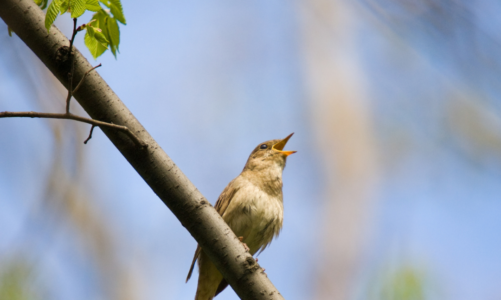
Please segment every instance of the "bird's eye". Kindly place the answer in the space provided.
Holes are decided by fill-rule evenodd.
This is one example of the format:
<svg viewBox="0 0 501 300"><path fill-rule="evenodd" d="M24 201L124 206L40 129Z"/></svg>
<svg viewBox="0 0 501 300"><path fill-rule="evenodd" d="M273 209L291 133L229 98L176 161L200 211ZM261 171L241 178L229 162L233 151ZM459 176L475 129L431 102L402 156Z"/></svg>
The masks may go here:
<svg viewBox="0 0 501 300"><path fill-rule="evenodd" d="M260 147L260 149L266 149L268 146L266 144L262 144Z"/></svg>

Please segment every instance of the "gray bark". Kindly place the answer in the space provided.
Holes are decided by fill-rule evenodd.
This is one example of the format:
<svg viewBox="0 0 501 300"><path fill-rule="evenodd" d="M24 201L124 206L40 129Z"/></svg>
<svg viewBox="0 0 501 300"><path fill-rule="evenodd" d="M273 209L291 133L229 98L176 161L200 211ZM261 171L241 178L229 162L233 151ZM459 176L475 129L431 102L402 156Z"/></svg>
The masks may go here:
<svg viewBox="0 0 501 300"><path fill-rule="evenodd" d="M91 117L98 120L126 126L149 146L144 149L138 146L123 132L105 128L101 129L143 179L176 216L182 224L198 242L236 292L241 299L284 299L260 268L250 254L246 252L243 246L231 230L210 204L147 132L97 72L93 71L86 78L74 97ZM6 23L26 44L39 58L64 86L68 88L68 73L70 69L67 53L69 41L54 25L48 33L44 26L45 15L32 0L1 0L0 5L0 16ZM92 67L79 51L75 50L74 87L86 72ZM184 275L179 281L184 282ZM187 268L191 262L187 261Z"/></svg>

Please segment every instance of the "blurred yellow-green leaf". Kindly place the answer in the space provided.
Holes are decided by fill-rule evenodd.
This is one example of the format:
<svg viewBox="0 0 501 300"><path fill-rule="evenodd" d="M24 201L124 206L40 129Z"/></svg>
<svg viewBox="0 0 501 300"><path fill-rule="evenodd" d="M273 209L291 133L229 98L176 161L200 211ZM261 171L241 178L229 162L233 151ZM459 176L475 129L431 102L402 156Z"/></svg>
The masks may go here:
<svg viewBox="0 0 501 300"><path fill-rule="evenodd" d="M87 28L87 32L84 39L85 44L91 53L94 58L95 59L101 55L105 52L107 48L102 45L95 37L95 33L96 33L93 27L89 26Z"/></svg>
<svg viewBox="0 0 501 300"><path fill-rule="evenodd" d="M108 34L109 39L110 43L110 48L115 57L116 57L116 53L118 50L118 46L120 42L120 33L117 21L115 18L109 18L107 22Z"/></svg>
<svg viewBox="0 0 501 300"><path fill-rule="evenodd" d="M41 299L41 291L37 291L37 287L33 283L33 268L22 259L14 258L0 263L0 299L11 300L34 300Z"/></svg>
<svg viewBox="0 0 501 300"><path fill-rule="evenodd" d="M45 19L45 26L48 32L49 31L51 26L54 22L60 11L60 1L56 0L55 0L51 2L47 10L46 16Z"/></svg>
<svg viewBox="0 0 501 300"><path fill-rule="evenodd" d="M101 8L99 4L98 0L87 0L86 3L86 8L87 10L96 12L100 10Z"/></svg>
<svg viewBox="0 0 501 300"><path fill-rule="evenodd" d="M68 12L70 5L70 0L59 0L60 9L60 13L63 14L67 12ZM58 0L55 0L52 2L56 1Z"/></svg>
<svg viewBox="0 0 501 300"><path fill-rule="evenodd" d="M70 6L71 14L71 18L77 18L79 17L85 12L86 8L86 0L70 0Z"/></svg>

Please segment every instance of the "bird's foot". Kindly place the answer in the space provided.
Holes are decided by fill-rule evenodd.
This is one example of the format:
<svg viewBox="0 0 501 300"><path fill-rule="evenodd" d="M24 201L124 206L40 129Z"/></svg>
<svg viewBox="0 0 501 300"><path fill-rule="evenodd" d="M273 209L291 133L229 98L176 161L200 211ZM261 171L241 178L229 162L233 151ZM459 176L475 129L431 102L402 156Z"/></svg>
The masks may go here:
<svg viewBox="0 0 501 300"><path fill-rule="evenodd" d="M246 252L249 252L250 250L248 246L247 247L246 243L242 242L243 240L243 236L242 236L238 237L238 238L244 247Z"/></svg>

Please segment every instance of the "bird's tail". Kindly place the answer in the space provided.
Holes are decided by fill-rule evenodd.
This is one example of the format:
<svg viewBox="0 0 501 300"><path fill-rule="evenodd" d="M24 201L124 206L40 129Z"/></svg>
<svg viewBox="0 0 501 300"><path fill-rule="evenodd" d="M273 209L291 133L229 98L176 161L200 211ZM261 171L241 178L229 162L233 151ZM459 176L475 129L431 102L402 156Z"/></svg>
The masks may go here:
<svg viewBox="0 0 501 300"><path fill-rule="evenodd" d="M211 300L213 299L220 284L224 277L221 274L203 251L201 251L199 258L199 264L200 268L197 291L196 293L195 300Z"/></svg>

